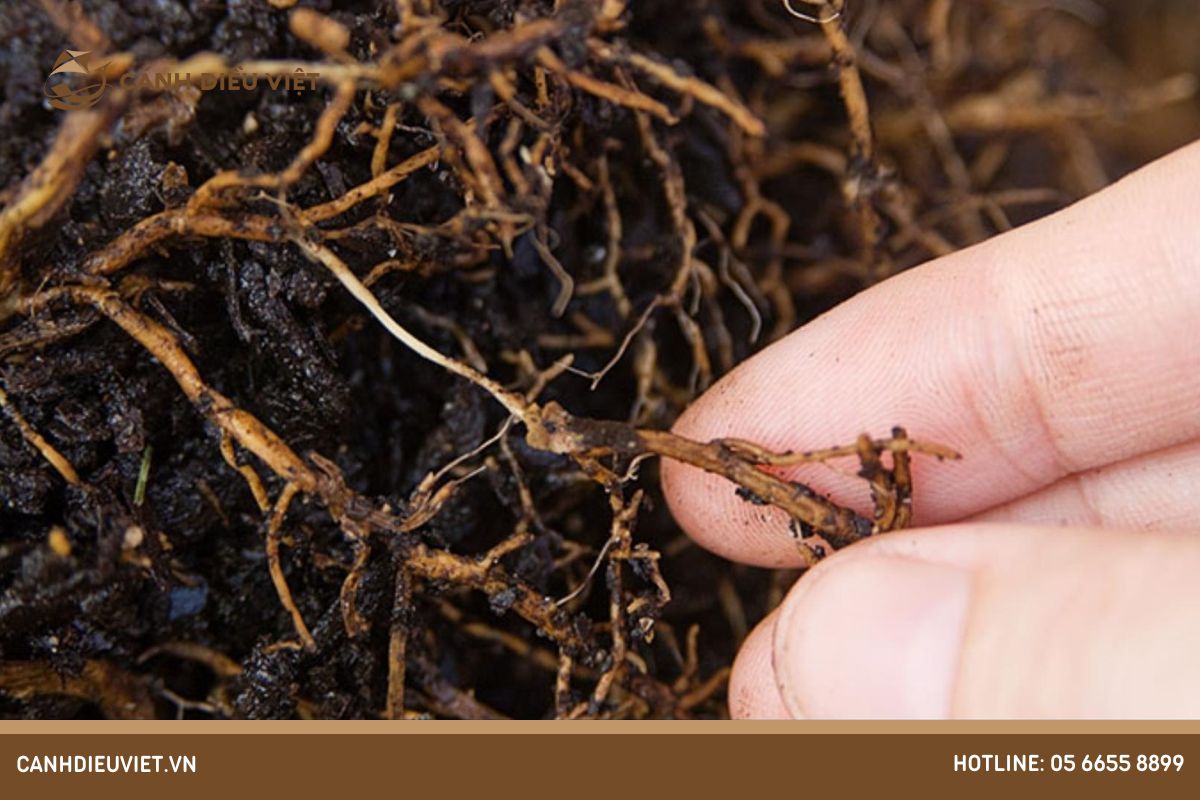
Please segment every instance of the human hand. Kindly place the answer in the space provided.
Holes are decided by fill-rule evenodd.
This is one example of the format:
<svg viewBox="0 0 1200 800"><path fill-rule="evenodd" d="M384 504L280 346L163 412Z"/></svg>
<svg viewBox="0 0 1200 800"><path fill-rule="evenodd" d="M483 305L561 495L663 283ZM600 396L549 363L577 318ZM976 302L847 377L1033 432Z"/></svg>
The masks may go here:
<svg viewBox="0 0 1200 800"><path fill-rule="evenodd" d="M741 437L778 451L823 447L903 424L916 438L950 445L965 455L961 462L915 461L916 525L944 527L888 534L840 551L811 571L745 642L731 678L730 705L735 717L1060 717L1200 717L1200 212L1200 142L1057 215L903 274L861 294L750 360L707 393L678 423L676 431L693 439ZM662 472L668 501L679 522L703 546L737 561L774 568L801 563L781 512L744 503L723 479L667 462ZM817 465L784 472L863 511L860 490L852 480Z"/></svg>

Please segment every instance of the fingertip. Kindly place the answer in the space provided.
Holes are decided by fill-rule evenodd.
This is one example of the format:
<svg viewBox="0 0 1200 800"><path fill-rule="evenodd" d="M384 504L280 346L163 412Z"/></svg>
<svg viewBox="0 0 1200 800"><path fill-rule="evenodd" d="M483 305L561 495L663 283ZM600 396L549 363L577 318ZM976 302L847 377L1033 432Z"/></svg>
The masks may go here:
<svg viewBox="0 0 1200 800"><path fill-rule="evenodd" d="M778 613L773 611L751 633L743 644L734 663L728 690L730 714L735 719L786 720L793 718L785 706L779 691L773 663L773 643Z"/></svg>
<svg viewBox="0 0 1200 800"><path fill-rule="evenodd" d="M1200 697L1193 689L1200 652L1194 621L1200 601L1194 578L1200 550L1195 537L1148 533L1132 537L1121 531L964 523L939 529L909 531L863 542L823 562L798 583L782 604L774 629L774 673L781 697L793 716L807 718L1176 718L1194 716Z"/></svg>
<svg viewBox="0 0 1200 800"><path fill-rule="evenodd" d="M755 566L777 569L803 566L803 559L789 531L788 516L777 509L756 504L743 499L737 493L737 487L724 479L685 465L665 461L662 471L664 490L668 505L677 522L699 545L723 558Z"/></svg>
<svg viewBox="0 0 1200 800"><path fill-rule="evenodd" d="M783 604L773 640L774 671L782 700L793 716L809 718L900 719L946 718L950 713L971 593L971 575L965 571L948 566L872 553L868 550L828 560L799 582Z"/></svg>
<svg viewBox="0 0 1200 800"><path fill-rule="evenodd" d="M789 568L801 566L804 562L789 531L789 517L780 510L751 502L739 495L737 486L721 477L666 458L661 469L663 488L668 505L677 522L702 547L727 559L767 568ZM756 387L755 366L752 360L724 378L691 406L677 422L672 432L694 441L708 442L725 437L755 439L754 419L761 393Z"/></svg>
<svg viewBox="0 0 1200 800"><path fill-rule="evenodd" d="M918 305L949 291L944 284L956 282L945 266L934 263L870 290L836 310L812 322L743 363L698 399L676 423L674 433L696 442L727 438L745 439L774 452L825 448L854 442L862 432L885 432L902 422L917 437L957 447L960 437L944 437L942 431L966 426L964 406L949 403L937 408L931 399L947 394L941 387L922 386L919 393L892 378L899 355L895 338L873 335L872 328L899 297L912 297ZM755 504L737 493L737 487L720 477L665 460L662 473L668 506L686 532L703 547L731 560L772 568L798 567L805 563L790 531L790 520L783 511ZM844 467L849 461L826 464L803 464L778 471L780 477L803 484L835 502L864 514L870 511L869 495L861 480ZM928 509L946 505L937 498L963 495L962 480L970 478L971 468L955 461L935 466L920 458L913 462L914 481L922 482L922 503L914 510L920 522L929 522ZM928 321L937 330L915 338L913 360L920 360L933 342L961 340ZM930 471L940 474L935 485L925 479ZM960 477L955 483L946 473Z"/></svg>

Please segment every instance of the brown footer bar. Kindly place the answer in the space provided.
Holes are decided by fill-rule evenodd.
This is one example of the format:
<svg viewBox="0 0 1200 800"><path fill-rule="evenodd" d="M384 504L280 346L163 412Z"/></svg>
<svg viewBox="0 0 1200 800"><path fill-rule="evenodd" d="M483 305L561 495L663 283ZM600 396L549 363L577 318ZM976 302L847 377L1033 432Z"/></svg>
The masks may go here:
<svg viewBox="0 0 1200 800"><path fill-rule="evenodd" d="M293 733L304 728L234 728L200 734L192 724L178 733L145 733L115 726L106 733L44 733L36 726L5 725L0 734L0 798L215 798L342 798L375 796L417 798L661 798L779 796L847 798L881 796L1028 797L1087 791L1087 797L1196 797L1200 786L1200 736L1195 733L936 733L930 727L890 728L894 733L852 733L830 727L827 734L803 725L748 728L677 728L654 726L652 735L607 735L603 726L519 727L471 728L422 727L407 725L402 728L348 726L341 732Z"/></svg>

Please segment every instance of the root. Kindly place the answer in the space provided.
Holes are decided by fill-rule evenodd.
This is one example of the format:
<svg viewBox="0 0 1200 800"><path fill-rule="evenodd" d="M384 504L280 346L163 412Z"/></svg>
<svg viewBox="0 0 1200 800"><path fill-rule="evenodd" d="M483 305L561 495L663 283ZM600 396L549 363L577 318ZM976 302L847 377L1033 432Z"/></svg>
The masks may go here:
<svg viewBox="0 0 1200 800"><path fill-rule="evenodd" d="M68 484L79 485L81 480L76 470L69 460L64 456L33 428L19 411L10 402L7 394L4 389L0 387L0 407L9 418L17 427L28 444L40 453L43 457Z"/></svg>
<svg viewBox="0 0 1200 800"><path fill-rule="evenodd" d="M280 556L281 529L289 507L298 490L296 484L288 483L280 494L270 518L266 542L266 550L271 577L282 605L288 612L291 617L297 633L305 648L311 652L316 650L316 642L295 603L283 572Z"/></svg>
<svg viewBox="0 0 1200 800"><path fill-rule="evenodd" d="M407 658L407 643L412 627L412 591L411 579L402 564L396 571L391 626L389 633L387 697L385 711L387 719L403 719L405 715L405 689Z"/></svg>
<svg viewBox="0 0 1200 800"><path fill-rule="evenodd" d="M390 334L421 357L483 389L526 426L529 446L582 460L614 455L630 458L651 454L666 457L725 477L756 498L783 509L801 525L818 531L838 548L891 527L875 525L851 511L823 499L806 486L788 483L758 469L756 465L784 466L788 458L827 460L845 452L843 448L816 454L773 456L745 444L717 442L705 445L662 431L638 430L628 425L575 418L555 403L544 408L509 390L471 367L432 348L399 324L334 252L296 230L290 238L310 259L326 267ZM948 448L930 448L910 442L901 430L895 440L882 445L893 453L931 450L940 457L956 457ZM810 566L821 557L802 542L801 547ZM883 516L889 524L897 518L892 513Z"/></svg>
<svg viewBox="0 0 1200 800"><path fill-rule="evenodd" d="M101 134L108 129L124 110L122 98L116 93L96 108L67 115L47 155L22 183L15 198L0 213L0 302L9 296L19 278L20 259L17 251L22 238L31 230L42 227L66 205L83 175L83 171L100 145Z"/></svg>
<svg viewBox="0 0 1200 800"><path fill-rule="evenodd" d="M73 674L59 671L48 662L14 661L0 662L0 691L18 699L26 699L40 695L65 695L96 704L110 719L145 719L154 717L153 702L148 680L144 677L127 672L106 661L88 660Z"/></svg>

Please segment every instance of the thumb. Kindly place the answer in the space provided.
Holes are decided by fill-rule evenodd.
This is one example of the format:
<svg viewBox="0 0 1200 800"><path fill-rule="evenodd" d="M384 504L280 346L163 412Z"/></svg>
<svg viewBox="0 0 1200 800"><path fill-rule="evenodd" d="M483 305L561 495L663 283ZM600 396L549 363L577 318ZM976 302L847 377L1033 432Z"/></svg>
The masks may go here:
<svg viewBox="0 0 1200 800"><path fill-rule="evenodd" d="M730 686L735 714L777 713L781 707L795 717L906 718L1033 718L1200 717L1200 537L1005 526L959 525L941 529L903 532L863 543L834 556L798 583L779 611L760 626L740 655Z"/></svg>

